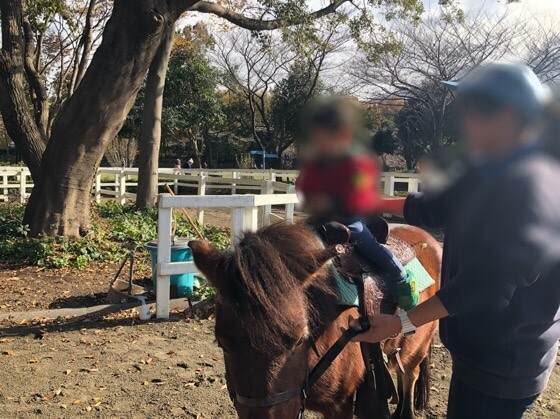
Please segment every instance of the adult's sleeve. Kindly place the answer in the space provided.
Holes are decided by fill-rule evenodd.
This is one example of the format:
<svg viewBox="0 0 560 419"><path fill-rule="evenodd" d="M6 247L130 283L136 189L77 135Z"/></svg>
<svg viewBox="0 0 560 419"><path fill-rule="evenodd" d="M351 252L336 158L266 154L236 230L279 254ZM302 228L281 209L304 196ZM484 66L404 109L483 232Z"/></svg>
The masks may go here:
<svg viewBox="0 0 560 419"><path fill-rule="evenodd" d="M451 315L484 309L502 309L508 306L517 288L531 285L558 263L559 257L558 246L550 245L558 242L553 226L559 224L551 219L551 208L546 199L538 190L540 185L536 185L534 180L517 178L501 184L494 188L485 205L481 205L477 216L470 217L468 235L461 257L461 271L438 291L438 296L447 310Z"/></svg>
<svg viewBox="0 0 560 419"><path fill-rule="evenodd" d="M415 226L427 228L441 228L446 226L449 218L454 211L455 204L463 199L464 194L468 192L469 188L473 181L473 174L467 170L463 175L459 176L444 186L424 192L416 193L412 193L407 196L404 207L404 217L407 223Z"/></svg>

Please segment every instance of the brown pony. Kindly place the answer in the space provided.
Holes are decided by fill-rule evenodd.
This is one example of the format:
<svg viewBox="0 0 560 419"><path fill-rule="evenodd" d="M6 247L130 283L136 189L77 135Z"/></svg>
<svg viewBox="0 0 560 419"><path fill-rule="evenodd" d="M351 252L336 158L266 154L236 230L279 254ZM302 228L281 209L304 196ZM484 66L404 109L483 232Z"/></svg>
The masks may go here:
<svg viewBox="0 0 560 419"><path fill-rule="evenodd" d="M190 243L197 267L217 289L215 336L224 353L227 385L233 399L237 396L236 409L240 418L296 418L302 406L302 399L289 391L301 388L306 379L308 372L348 326L349 319L358 316L356 308L342 309L338 306L328 261L335 254L325 248L313 232L303 225L291 225L280 223L259 229L256 233L247 233L232 251L218 251L205 242L197 241ZM404 370L403 374L394 358L390 356L390 367L397 373L399 402L393 417L414 418L416 411L424 409L429 389L428 377L429 349L436 325L429 324L420 328L414 336L386 341L384 351L391 355L398 347ZM365 369L358 343L349 343L308 393L306 408L319 412L326 418L352 418L354 411L354 398L365 376ZM441 251L439 244L427 233L417 227L392 226L391 234L412 246L423 265L434 278L439 278ZM239 403L239 397L249 400L268 400L274 395L285 398L273 404ZM359 418L372 418L373 412L357 408ZM423 299L433 295L436 290L435 286L423 293Z"/></svg>

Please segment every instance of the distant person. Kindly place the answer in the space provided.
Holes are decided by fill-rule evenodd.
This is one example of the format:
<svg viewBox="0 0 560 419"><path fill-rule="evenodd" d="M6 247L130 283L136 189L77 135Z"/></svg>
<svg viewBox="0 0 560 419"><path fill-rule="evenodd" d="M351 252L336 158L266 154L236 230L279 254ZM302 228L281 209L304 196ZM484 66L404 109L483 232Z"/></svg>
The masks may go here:
<svg viewBox="0 0 560 419"><path fill-rule="evenodd" d="M174 168L174 173L176 174L180 174L182 170L181 164L181 160L176 158Z"/></svg>
<svg viewBox="0 0 560 419"><path fill-rule="evenodd" d="M187 160L187 164L189 169L192 169L193 165L194 165L194 161L192 157Z"/></svg>
<svg viewBox="0 0 560 419"><path fill-rule="evenodd" d="M357 338L363 341L378 342L400 333L411 334L424 324L440 319L440 337L451 354L453 365L447 415L448 419L520 419L545 389L556 362L560 332L560 163L542 148L535 133L548 100L548 92L531 69L523 65L505 64L490 64L477 69L458 83L450 84L457 94L461 127L471 158L470 168L460 177L438 191L411 194L405 199L383 200L384 211L403 215L408 223L429 228L443 228L445 233L441 288L435 295L408 312L408 316L379 315L371 319L372 328Z"/></svg>
<svg viewBox="0 0 560 419"><path fill-rule="evenodd" d="M322 224L334 221L344 224L350 231L350 238L357 252L373 267L379 271L380 275L386 283L395 302L404 309L409 309L415 306L419 298L415 280L412 273L407 271L389 249L377 241L366 225L364 218L377 212L380 203L379 186L379 170L376 158L363 150L356 140L358 129L358 116L354 106L342 98L336 98L327 102L315 105L311 110L306 124L308 132L308 143L303 147L302 164L295 188L302 197L305 210Z"/></svg>

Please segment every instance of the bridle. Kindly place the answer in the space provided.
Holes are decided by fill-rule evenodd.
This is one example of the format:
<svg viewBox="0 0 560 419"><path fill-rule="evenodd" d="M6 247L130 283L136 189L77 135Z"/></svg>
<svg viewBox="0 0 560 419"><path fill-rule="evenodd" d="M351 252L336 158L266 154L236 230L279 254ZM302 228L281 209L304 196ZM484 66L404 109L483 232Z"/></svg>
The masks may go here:
<svg viewBox="0 0 560 419"><path fill-rule="evenodd" d="M310 391L313 386L330 366L337 357L351 341L354 337L366 331L370 328L370 324L368 316L361 315L356 324L351 324L340 337L327 351L319 360L316 364L306 375L306 379L300 388L293 389L261 398L255 398L247 397L237 394L230 395L236 404L251 408L269 408L286 403L300 396L301 407L296 419L303 419L305 414L307 397ZM315 344L312 344L316 352Z"/></svg>

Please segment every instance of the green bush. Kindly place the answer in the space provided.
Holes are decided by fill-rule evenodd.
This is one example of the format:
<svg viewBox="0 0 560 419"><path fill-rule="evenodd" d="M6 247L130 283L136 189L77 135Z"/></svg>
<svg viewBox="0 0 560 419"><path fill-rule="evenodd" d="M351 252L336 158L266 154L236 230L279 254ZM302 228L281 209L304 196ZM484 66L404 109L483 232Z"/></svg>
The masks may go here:
<svg viewBox="0 0 560 419"><path fill-rule="evenodd" d="M132 206L118 204L113 201L97 205L93 209L93 217L92 234L86 238L74 239L59 237L50 237L32 238L28 237L28 229L23 223L24 206L18 205L0 205L0 260L9 262L16 265L28 265L55 268L71 267L82 268L95 261L115 261L121 259L132 246L146 254L143 244L157 238L157 210L138 211ZM204 235L220 249L229 246L229 235L228 230L211 226L204 228ZM184 218L176 216L176 236L189 238L195 236L192 226Z"/></svg>

